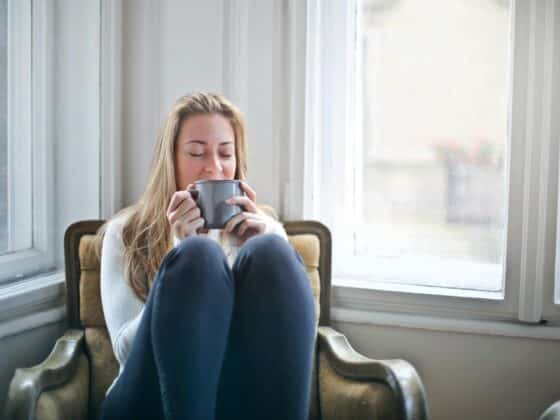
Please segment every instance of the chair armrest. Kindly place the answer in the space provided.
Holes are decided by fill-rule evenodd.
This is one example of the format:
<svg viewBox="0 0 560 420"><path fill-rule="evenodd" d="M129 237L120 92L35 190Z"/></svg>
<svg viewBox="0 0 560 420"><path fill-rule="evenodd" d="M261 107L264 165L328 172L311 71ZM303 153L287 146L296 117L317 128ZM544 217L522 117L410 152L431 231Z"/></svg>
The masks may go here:
<svg viewBox="0 0 560 420"><path fill-rule="evenodd" d="M10 384L5 412L6 418L17 420L34 420L37 400L43 391L63 384L71 378L77 368L80 355L83 351L84 332L80 330L68 330L62 337L58 339L51 353L43 362L33 367L16 369L15 374Z"/></svg>
<svg viewBox="0 0 560 420"><path fill-rule="evenodd" d="M542 415L539 419L540 420L560 420L560 400L549 407Z"/></svg>
<svg viewBox="0 0 560 420"><path fill-rule="evenodd" d="M319 344L321 351L325 353L328 361L337 374L345 378L362 382L379 382L387 385L392 391L398 404L398 418L405 420L428 420L428 408L423 385L414 367L409 363L403 360L372 360L360 354L353 349L344 335L329 327L319 326L318 331Z"/></svg>

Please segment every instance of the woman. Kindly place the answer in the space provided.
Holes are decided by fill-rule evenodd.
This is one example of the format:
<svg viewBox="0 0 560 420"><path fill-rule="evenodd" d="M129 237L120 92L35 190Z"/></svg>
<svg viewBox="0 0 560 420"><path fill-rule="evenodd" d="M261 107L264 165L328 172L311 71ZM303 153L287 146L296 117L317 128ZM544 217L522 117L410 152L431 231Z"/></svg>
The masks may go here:
<svg viewBox="0 0 560 420"><path fill-rule="evenodd" d="M239 110L219 94L196 93L179 99L165 118L158 140L147 186L140 200L114 217L99 233L103 246L101 265L101 294L104 313L114 352L120 365L119 374L109 389L101 408L101 419L307 419L315 332L315 317L313 297L301 259L288 243L286 233L281 225L258 209L254 190L245 182L240 183L245 195L230 200L245 210L231 219L222 231L205 231L199 209L186 190L198 179L244 179L246 170L245 129Z"/></svg>

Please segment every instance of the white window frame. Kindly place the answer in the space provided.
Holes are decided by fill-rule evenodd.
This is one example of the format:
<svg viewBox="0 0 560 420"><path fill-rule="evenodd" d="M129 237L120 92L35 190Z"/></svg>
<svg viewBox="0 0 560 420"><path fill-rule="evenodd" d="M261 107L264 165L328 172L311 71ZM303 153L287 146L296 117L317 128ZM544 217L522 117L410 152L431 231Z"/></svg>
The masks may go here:
<svg viewBox="0 0 560 420"><path fill-rule="evenodd" d="M54 265L54 257L53 246L49 239L49 226L52 226L53 192L52 171L49 156L52 151L51 120L46 102L49 94L48 76L49 41L46 29L48 16L45 2L32 2L32 0L9 0L8 7L8 168L8 246L15 251L0 256L0 284L5 284L41 272L49 271Z"/></svg>
<svg viewBox="0 0 560 420"><path fill-rule="evenodd" d="M551 93L560 81L560 68L552 65L560 59L560 6L553 0L512 0L512 73L510 77L511 94L508 137L511 147L508 161L521 170L508 172L507 182L509 186L505 275L507 279L504 293L462 292L452 289L376 283L349 278L333 277L333 307L340 309L421 315L428 317L450 317L470 320L475 319L519 322L535 324L560 320L560 310L552 301L555 269L558 157L559 124L550 117L559 113L560 95ZM305 97L299 100L305 104L305 142L299 149L291 143L287 158L303 155L304 166L299 170L304 182L304 190L290 201L285 200L284 214L290 217L316 218L332 207L333 196L320 194L328 189L329 180L323 176L332 164L318 159L327 147L335 146L336 138L329 138L330 134L349 136L351 127L349 104L355 99L348 95L337 98L339 120L332 124L333 114L324 109L324 96L337 88L320 81L319 73L327 81L337 80L338 87L354 83L350 77L353 68L335 70L353 39L343 30L356 22L357 0L345 2L325 2L309 0L306 12L307 44L306 56ZM352 170L353 153L359 154L359 145L337 153L347 174ZM342 51L336 60L327 56L333 50ZM288 183L286 190L298 192ZM337 23L323 21L338 17ZM347 186L348 195L355 192ZM332 33L342 27L341 33ZM330 221L337 215L331 214Z"/></svg>
<svg viewBox="0 0 560 420"><path fill-rule="evenodd" d="M61 321L64 317L64 273L61 253L64 233L69 224L81 219L94 219L112 216L121 206L121 131L120 114L122 102L122 0L98 0L90 2L28 0L30 6L32 40L28 41L32 46L30 87L31 93L28 127L30 127L29 140L33 148L32 180L35 191L33 198L33 249L24 252L10 254L0 261L0 275L7 275L1 269L13 269L27 258L37 268L41 268L40 261L33 257L46 257L49 261L37 275L33 275L35 269L29 270L22 280L16 274L21 271L12 270L12 276L0 277L0 338L47 324ZM84 38L75 38L77 28L84 30ZM77 169L84 171L78 176L81 184L74 178ZM57 267L56 271L48 270L49 265ZM85 41L89 47L82 48Z"/></svg>

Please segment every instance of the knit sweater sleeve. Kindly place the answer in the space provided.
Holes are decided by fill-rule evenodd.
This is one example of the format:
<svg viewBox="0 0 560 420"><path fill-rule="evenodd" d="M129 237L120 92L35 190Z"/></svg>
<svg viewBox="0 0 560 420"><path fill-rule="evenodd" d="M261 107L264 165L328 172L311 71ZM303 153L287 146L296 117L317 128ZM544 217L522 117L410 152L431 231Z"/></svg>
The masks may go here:
<svg viewBox="0 0 560 420"><path fill-rule="evenodd" d="M271 213L266 211L266 207L262 208L258 208L258 212L266 217L269 221L266 232L264 233L269 233L277 235L288 241L288 236L286 232L282 223L275 217L275 213Z"/></svg>
<svg viewBox="0 0 560 420"><path fill-rule="evenodd" d="M288 241L288 236L283 226L279 221L273 220L273 222L271 225L270 230L266 233L271 233L280 236L287 241Z"/></svg>
<svg viewBox="0 0 560 420"><path fill-rule="evenodd" d="M122 366L126 360L130 351L133 339L136 334L143 312L144 304L134 293L125 278L123 261L124 247L122 239L122 229L125 220L121 217L110 222L107 228L103 242L103 250L101 260L101 297L103 310L115 357Z"/></svg>

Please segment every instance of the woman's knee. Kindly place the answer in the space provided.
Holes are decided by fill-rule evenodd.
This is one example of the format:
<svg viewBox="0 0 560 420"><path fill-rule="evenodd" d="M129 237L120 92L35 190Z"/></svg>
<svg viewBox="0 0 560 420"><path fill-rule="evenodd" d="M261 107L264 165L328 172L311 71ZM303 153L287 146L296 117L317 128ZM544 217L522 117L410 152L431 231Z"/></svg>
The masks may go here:
<svg viewBox="0 0 560 420"><path fill-rule="evenodd" d="M293 266L299 266L301 263L301 259L297 253L289 243L283 238L278 235L272 234L262 234L254 237L248 240L243 246L240 251L238 262L241 265L249 263L263 269L273 270Z"/></svg>
<svg viewBox="0 0 560 420"><path fill-rule="evenodd" d="M204 261L215 262L225 256L223 251L219 245L214 241L208 238L201 236L189 236L181 241L175 248L175 260L186 261Z"/></svg>
<svg viewBox="0 0 560 420"><path fill-rule="evenodd" d="M247 241L244 245L242 249L260 257L271 254L281 255L287 253L292 257L293 249L289 243L282 237L276 234L264 234L260 235L257 235Z"/></svg>
<svg viewBox="0 0 560 420"><path fill-rule="evenodd" d="M314 301L310 283L302 261L295 249L283 238L277 235L266 234L255 237L246 242L242 248L234 265L233 269L238 287L239 294L245 296L259 296L259 300L269 306L285 305L288 300L292 304L302 305L309 308L309 314L314 315Z"/></svg>
<svg viewBox="0 0 560 420"><path fill-rule="evenodd" d="M210 282L214 280L220 281L220 277L227 276L227 259L221 247L214 241L208 238L197 236L193 236L184 239L176 247L171 250L169 255L164 259L159 270L158 278L163 277L163 281L167 283L177 282L183 287L191 288L194 282L201 281Z"/></svg>

